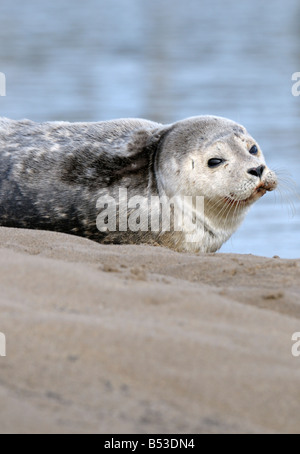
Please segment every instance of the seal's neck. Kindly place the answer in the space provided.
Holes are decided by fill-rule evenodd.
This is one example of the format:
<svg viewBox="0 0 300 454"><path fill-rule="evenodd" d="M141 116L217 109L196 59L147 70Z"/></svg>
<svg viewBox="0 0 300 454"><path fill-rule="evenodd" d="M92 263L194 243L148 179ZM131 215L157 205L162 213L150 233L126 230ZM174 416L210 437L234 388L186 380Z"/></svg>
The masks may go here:
<svg viewBox="0 0 300 454"><path fill-rule="evenodd" d="M213 253L219 250L222 246L232 235L237 229L243 220L247 211L246 209L234 210L216 210L214 213L205 202L205 198L179 197L172 198L174 206L174 217L176 220L176 212L181 216L180 220L182 228L181 235L177 236L177 249L183 251L192 252Z"/></svg>
<svg viewBox="0 0 300 454"><path fill-rule="evenodd" d="M180 251L193 252L212 253L218 251L227 240L228 240L241 224L249 208L238 206L234 206L226 203L225 199L212 200L199 196L198 197L179 194L170 196L166 191L162 180L158 177L157 182L158 192L161 200L171 200L171 204L174 208L173 213L175 226L177 217L183 216L180 220L182 228L177 231L175 227L170 234L170 238L173 233L176 243L176 249Z"/></svg>

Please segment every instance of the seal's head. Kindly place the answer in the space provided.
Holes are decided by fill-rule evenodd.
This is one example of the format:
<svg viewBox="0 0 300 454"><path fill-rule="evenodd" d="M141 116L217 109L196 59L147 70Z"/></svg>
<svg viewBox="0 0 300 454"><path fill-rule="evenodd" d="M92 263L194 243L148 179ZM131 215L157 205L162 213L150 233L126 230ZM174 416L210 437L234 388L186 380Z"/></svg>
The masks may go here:
<svg viewBox="0 0 300 454"><path fill-rule="evenodd" d="M172 127L171 131L166 135L157 157L156 167L161 190L170 198L175 195L188 196L203 196L205 207L204 222L208 230L215 238L207 250L217 250L227 240L240 224L250 206L267 192L274 190L277 186L277 178L274 172L267 167L262 151L256 141L251 137L243 126L224 118L206 116L192 118L176 123Z"/></svg>

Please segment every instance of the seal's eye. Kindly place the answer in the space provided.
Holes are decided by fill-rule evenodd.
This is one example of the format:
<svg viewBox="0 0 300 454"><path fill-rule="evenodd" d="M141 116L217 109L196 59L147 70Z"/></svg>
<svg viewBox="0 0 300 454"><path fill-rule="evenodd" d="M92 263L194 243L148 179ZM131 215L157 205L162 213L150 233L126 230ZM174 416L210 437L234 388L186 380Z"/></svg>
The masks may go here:
<svg viewBox="0 0 300 454"><path fill-rule="evenodd" d="M208 161L208 167L213 168L217 167L223 163L224 161L223 159L213 158Z"/></svg>
<svg viewBox="0 0 300 454"><path fill-rule="evenodd" d="M250 149L249 153L253 155L257 155L258 153L258 149L256 145L255 145Z"/></svg>

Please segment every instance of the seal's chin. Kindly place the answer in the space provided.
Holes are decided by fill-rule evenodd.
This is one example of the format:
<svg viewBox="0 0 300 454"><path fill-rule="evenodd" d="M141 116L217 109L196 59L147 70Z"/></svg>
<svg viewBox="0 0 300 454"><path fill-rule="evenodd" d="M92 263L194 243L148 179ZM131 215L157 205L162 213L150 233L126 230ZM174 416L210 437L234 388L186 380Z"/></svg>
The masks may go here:
<svg viewBox="0 0 300 454"><path fill-rule="evenodd" d="M245 199L236 199L233 194L230 194L230 196L224 199L227 204L231 206L235 206L240 208L244 208L251 205L262 197L268 192L272 192L275 188L274 186L270 186L262 184L261 183L258 187L257 186L251 195L251 196Z"/></svg>

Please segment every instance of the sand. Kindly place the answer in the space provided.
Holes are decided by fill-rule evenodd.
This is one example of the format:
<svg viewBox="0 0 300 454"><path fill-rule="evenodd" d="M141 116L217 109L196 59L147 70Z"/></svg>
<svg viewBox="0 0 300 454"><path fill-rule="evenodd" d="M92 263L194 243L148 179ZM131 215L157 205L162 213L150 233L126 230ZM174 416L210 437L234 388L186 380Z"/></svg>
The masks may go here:
<svg viewBox="0 0 300 454"><path fill-rule="evenodd" d="M105 246L83 239L55 233L0 228L0 331L6 335L8 356L0 358L0 433L15 433L188 434L197 433L300 433L300 359L291 354L293 332L300 332L300 260L269 259L251 256L219 254L203 255L180 254L161 248L142 246Z"/></svg>

